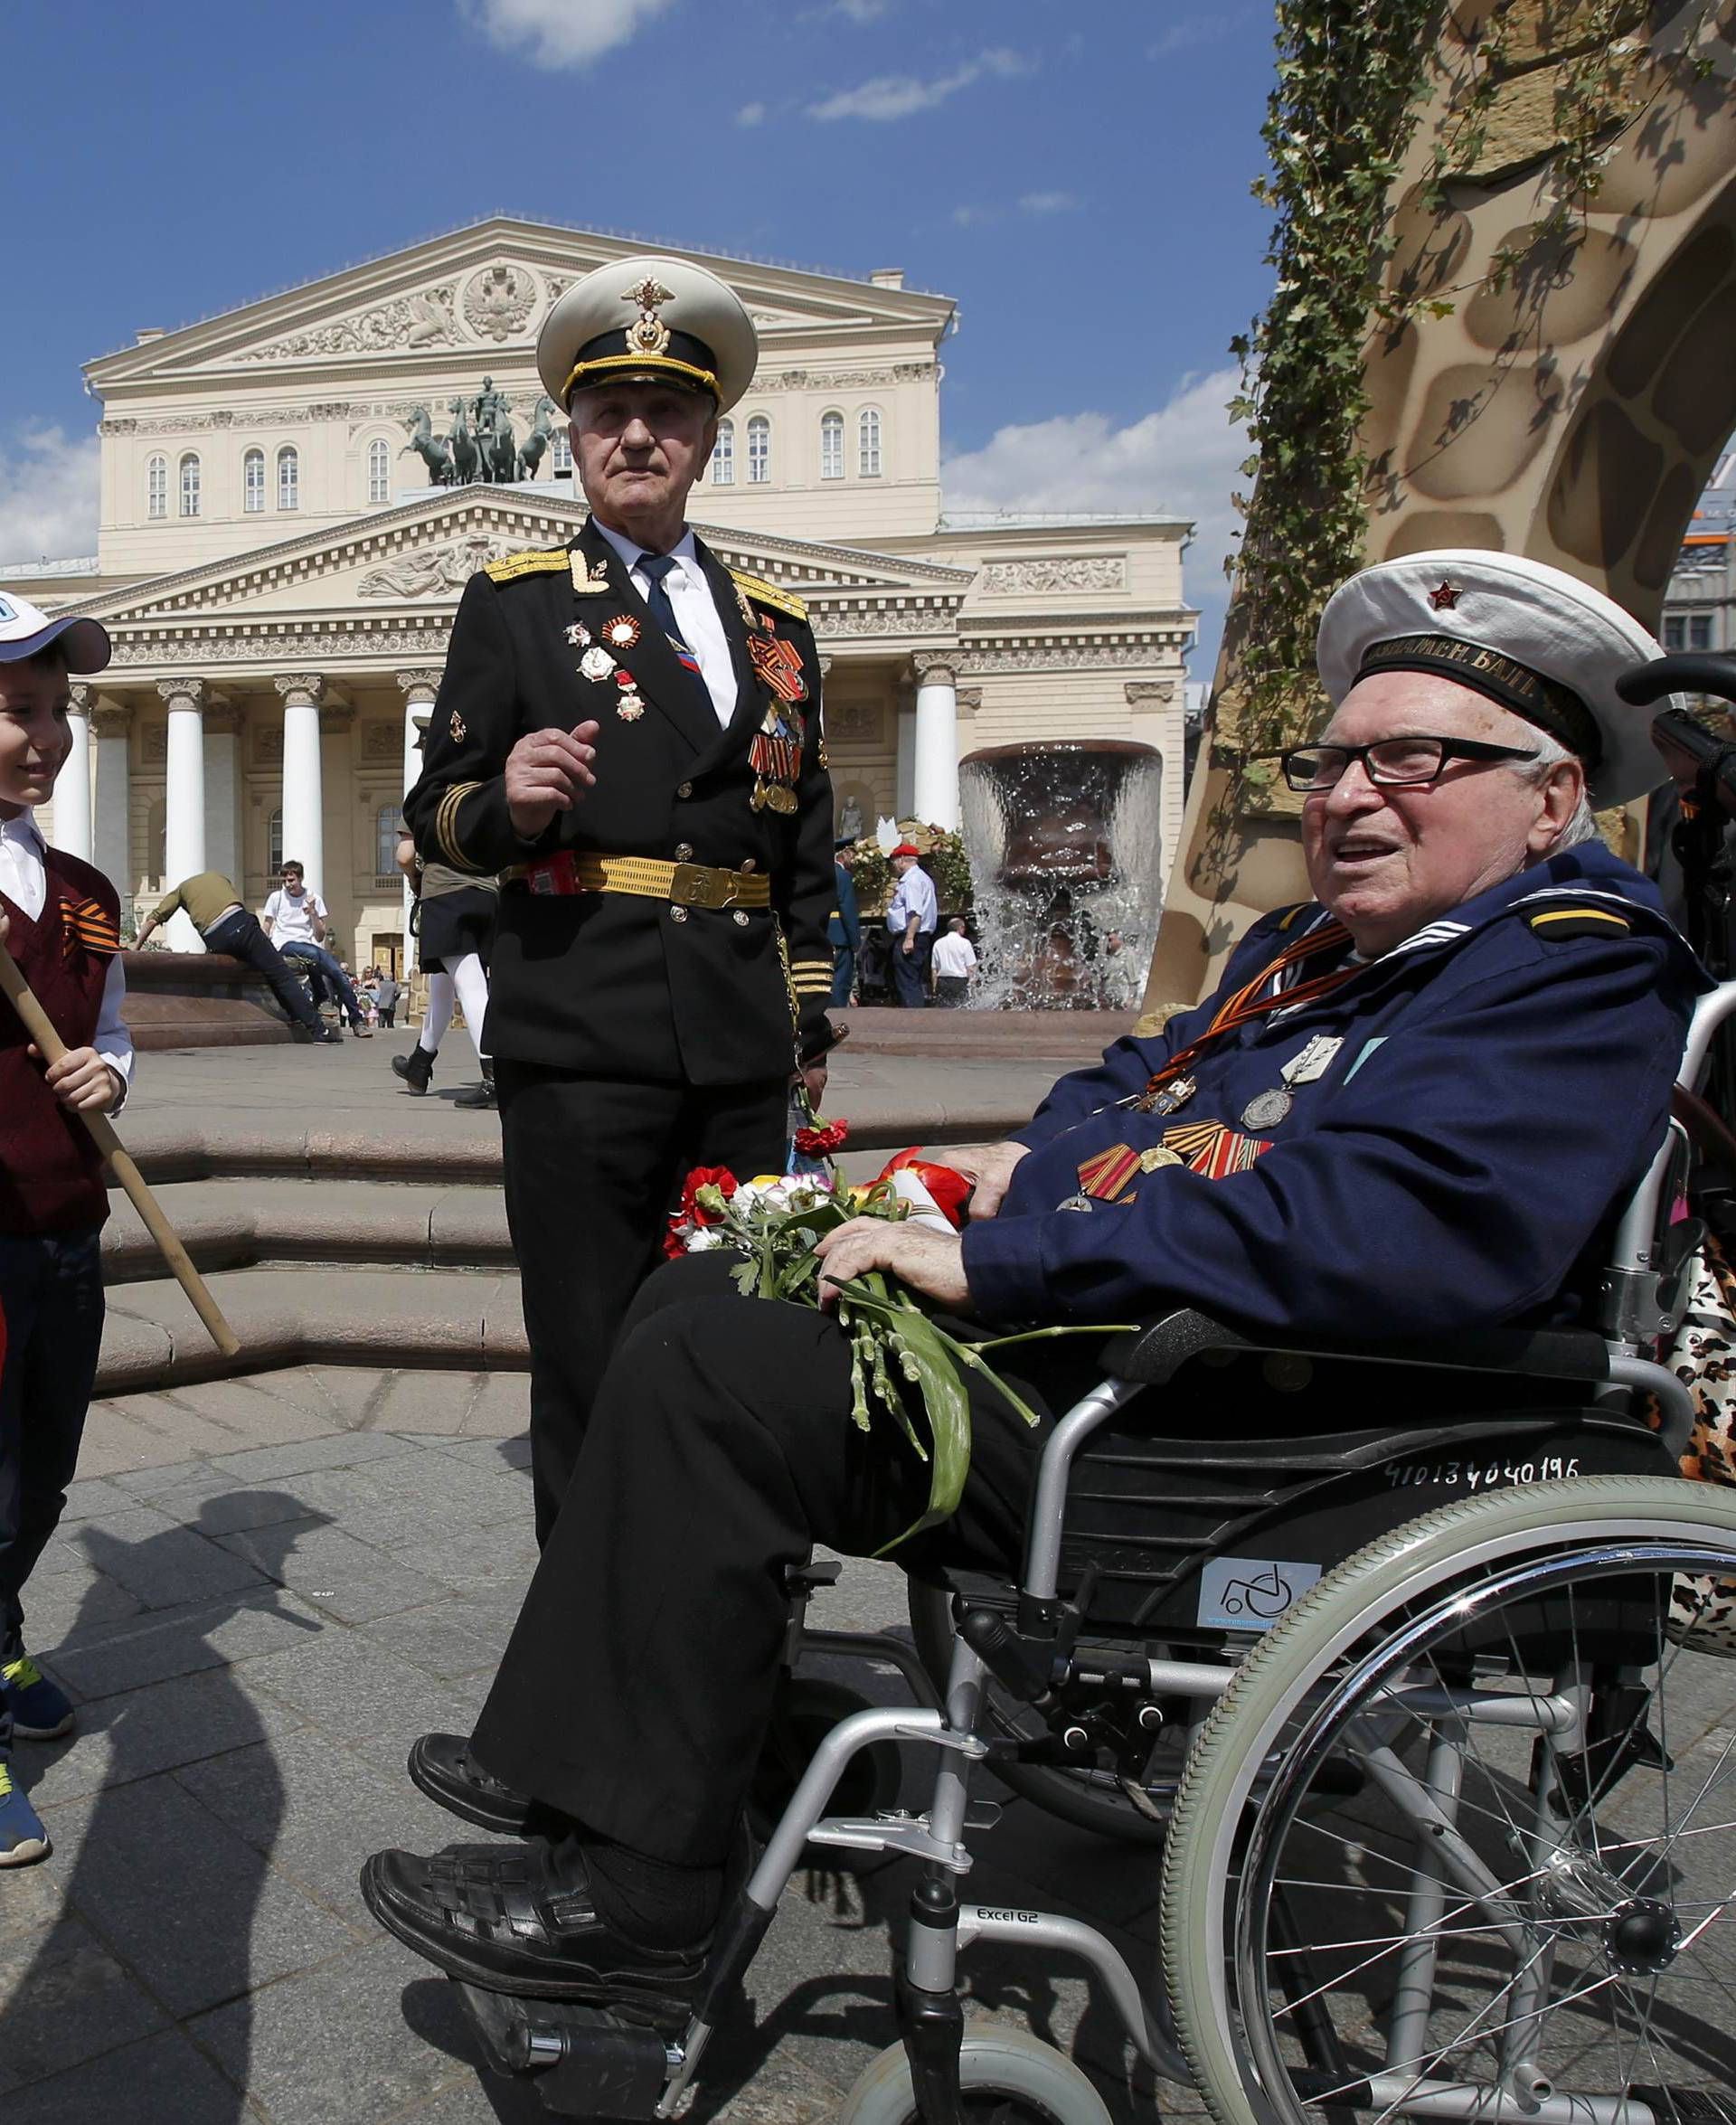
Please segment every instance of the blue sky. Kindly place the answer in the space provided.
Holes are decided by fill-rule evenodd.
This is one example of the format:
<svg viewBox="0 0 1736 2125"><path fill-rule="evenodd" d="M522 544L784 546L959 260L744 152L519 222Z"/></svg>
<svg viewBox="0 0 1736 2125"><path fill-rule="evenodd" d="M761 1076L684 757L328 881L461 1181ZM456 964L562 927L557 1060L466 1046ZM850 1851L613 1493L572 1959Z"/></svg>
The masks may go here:
<svg viewBox="0 0 1736 2125"><path fill-rule="evenodd" d="M1201 520L1188 595L1217 612L1237 440L1221 414L1231 388L1226 343L1265 299L1267 214L1249 198L1271 64L1270 0L1117 0L1086 10L1012 0L302 0L293 12L176 0L151 9L93 0L15 0L7 12L8 110L0 136L0 183L14 262L0 321L0 561L94 550L93 402L84 396L79 364L155 325L171 328L497 211L856 274L901 265L910 284L958 298L962 327L946 349L943 423L948 505L1172 510Z"/></svg>

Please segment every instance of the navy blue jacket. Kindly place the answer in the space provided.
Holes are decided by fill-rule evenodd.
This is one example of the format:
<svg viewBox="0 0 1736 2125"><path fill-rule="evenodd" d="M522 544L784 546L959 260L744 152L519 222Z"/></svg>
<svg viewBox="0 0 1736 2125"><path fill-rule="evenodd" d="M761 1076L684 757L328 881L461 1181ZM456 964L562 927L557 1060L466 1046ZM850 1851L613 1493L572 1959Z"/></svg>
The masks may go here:
<svg viewBox="0 0 1736 2125"><path fill-rule="evenodd" d="M835 904L829 918L827 933L829 941L835 950L848 949L853 953L860 951L861 937L857 894L851 872L843 864L835 861Z"/></svg>
<svg viewBox="0 0 1736 2125"><path fill-rule="evenodd" d="M1233 955L1218 994L1150 1039L1117 1042L1098 1067L1062 1078L1017 1140L1027 1145L999 1215L964 1234L964 1262L976 1311L989 1321L1131 1322L1189 1305L1251 1330L1363 1343L1497 1325L1579 1321L1618 1214L1660 1140L1694 997L1711 985L1646 881L1593 841L1536 865L1474 898L1316 1002L1248 1023L1189 1067L1198 1090L1170 1117L1120 1106L1207 1025L1218 1004L1326 916L1317 906L1279 911L1258 921ZM1272 1145L1247 1168L1217 1179L1176 1165L1139 1175L1122 1196L1081 1210L1057 1207L1080 1194L1080 1166L1112 1147L1155 1148L1180 1123L1212 1119ZM1289 1114L1273 1125L1247 1127L1240 1117L1317 1034L1342 1043L1319 1079L1295 1086Z"/></svg>

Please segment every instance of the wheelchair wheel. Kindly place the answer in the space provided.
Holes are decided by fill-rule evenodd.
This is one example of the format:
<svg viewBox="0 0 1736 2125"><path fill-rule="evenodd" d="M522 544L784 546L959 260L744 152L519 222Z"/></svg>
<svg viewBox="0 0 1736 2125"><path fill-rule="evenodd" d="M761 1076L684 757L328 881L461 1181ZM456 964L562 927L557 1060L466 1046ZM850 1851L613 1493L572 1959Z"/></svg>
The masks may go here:
<svg viewBox="0 0 1736 2125"><path fill-rule="evenodd" d="M1614 1476L1514 1488L1445 1507L1371 1544L1328 1575L1253 1649L1200 1736L1179 1792L1163 1875L1163 1968L1183 2047L1219 2125L1303 2125L1309 2115L1473 2119L1494 2125L1658 2125L1736 2120L1736 1744L1729 1669L1695 1647L1681 1590L1736 1576L1736 1511L1726 1493L1672 1479ZM1354 1802L1324 1773L1333 1757L1354 1761L1366 1782Z"/></svg>
<svg viewBox="0 0 1736 2125"><path fill-rule="evenodd" d="M973 2125L1111 2125L1110 2112L1094 2085L1072 2062L1022 2027L995 2025L967 2026L959 2055L963 2115ZM910 2125L918 2115L908 2057L901 2044L889 2047L870 2063L849 2091L838 2117L838 2125Z"/></svg>
<svg viewBox="0 0 1736 2125"><path fill-rule="evenodd" d="M1054 1817L1102 1836L1148 1846L1162 1844L1167 1833L1167 1822L1140 1811L1111 1773L1095 1769L997 1763L994 1772L1009 1789ZM955 1639L949 1596L945 1590L911 1578L908 1582L909 1615L917 1649L937 1688L944 1694ZM1036 1737L1045 1732L1042 1718L991 1684L986 1703L986 1726L995 1735ZM1152 1806L1164 1810L1166 1798L1160 1793L1152 1796Z"/></svg>

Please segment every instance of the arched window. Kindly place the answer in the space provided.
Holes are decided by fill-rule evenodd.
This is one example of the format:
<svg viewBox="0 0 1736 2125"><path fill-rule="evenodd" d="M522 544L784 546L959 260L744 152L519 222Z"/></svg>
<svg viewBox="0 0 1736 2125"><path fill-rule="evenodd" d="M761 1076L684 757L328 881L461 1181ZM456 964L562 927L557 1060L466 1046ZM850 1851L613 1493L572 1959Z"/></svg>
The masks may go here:
<svg viewBox="0 0 1736 2125"><path fill-rule="evenodd" d="M844 476L844 417L836 411L824 413L821 422L820 477L824 479L841 479Z"/></svg>
<svg viewBox="0 0 1736 2125"><path fill-rule="evenodd" d="M298 506L298 455L294 447L286 445L279 449L277 456L278 506L280 510L296 510Z"/></svg>
<svg viewBox="0 0 1736 2125"><path fill-rule="evenodd" d="M551 452L552 468L555 474L571 475L572 464L570 430L564 424L554 430Z"/></svg>
<svg viewBox="0 0 1736 2125"><path fill-rule="evenodd" d="M396 855L401 805L397 803L387 803L379 807L376 812L376 876L382 878L398 875Z"/></svg>
<svg viewBox="0 0 1736 2125"><path fill-rule="evenodd" d="M184 518L197 518L201 512L201 464L197 453L189 452L183 455L179 463L179 514Z"/></svg>
<svg viewBox="0 0 1736 2125"><path fill-rule="evenodd" d="M275 883L282 868L283 855L283 814L280 807L270 814L268 822L268 856L267 872Z"/></svg>
<svg viewBox="0 0 1736 2125"><path fill-rule="evenodd" d="M770 422L764 415L756 415L748 422L747 432L748 478L750 484L767 484L770 476Z"/></svg>
<svg viewBox="0 0 1736 2125"><path fill-rule="evenodd" d="M733 485L735 477L735 433L732 420L726 417L719 421L710 468L711 479L715 486Z"/></svg>
<svg viewBox="0 0 1736 2125"><path fill-rule="evenodd" d="M377 439L370 444L368 451L368 500L371 505L387 503L391 497L391 457L389 445L383 439Z"/></svg>
<svg viewBox="0 0 1736 2125"><path fill-rule="evenodd" d="M244 511L249 514L262 513L265 507L265 458L262 449L250 449L244 455L243 474Z"/></svg>
<svg viewBox="0 0 1736 2125"><path fill-rule="evenodd" d="M860 412L858 423L859 476L865 478L880 477L882 468L882 420L878 410L867 409Z"/></svg>
<svg viewBox="0 0 1736 2125"><path fill-rule="evenodd" d="M147 516L151 521L166 518L167 460L163 455L155 455L148 459L146 469L147 500Z"/></svg>

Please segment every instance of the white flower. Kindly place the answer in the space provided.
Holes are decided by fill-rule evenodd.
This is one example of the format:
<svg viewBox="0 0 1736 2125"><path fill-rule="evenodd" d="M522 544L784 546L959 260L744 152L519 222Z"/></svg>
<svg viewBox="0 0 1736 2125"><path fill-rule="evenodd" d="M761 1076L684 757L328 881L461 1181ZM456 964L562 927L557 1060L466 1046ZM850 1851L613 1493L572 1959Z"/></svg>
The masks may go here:
<svg viewBox="0 0 1736 2125"><path fill-rule="evenodd" d="M713 1230L703 1227L694 1230L686 1242L686 1251L690 1252L711 1251L723 1244L722 1235Z"/></svg>

